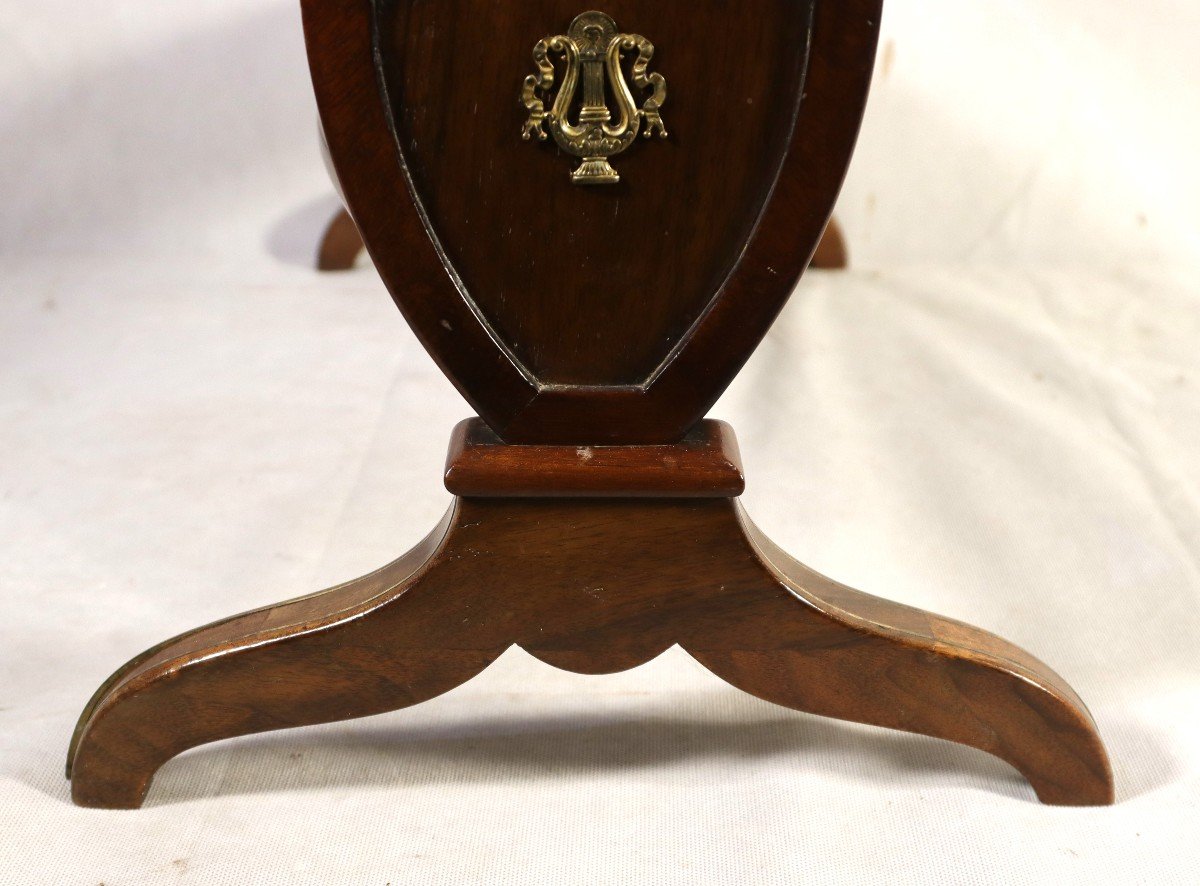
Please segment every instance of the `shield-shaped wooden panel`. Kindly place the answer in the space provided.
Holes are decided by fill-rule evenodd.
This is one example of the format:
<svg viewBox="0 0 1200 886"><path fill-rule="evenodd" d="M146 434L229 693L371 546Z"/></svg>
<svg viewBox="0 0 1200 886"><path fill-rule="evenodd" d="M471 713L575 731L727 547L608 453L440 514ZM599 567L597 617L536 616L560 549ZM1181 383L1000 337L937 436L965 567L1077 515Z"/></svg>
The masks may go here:
<svg viewBox="0 0 1200 886"><path fill-rule="evenodd" d="M610 22L627 39L608 66L579 64L575 97L564 100L564 117L601 106L621 119L621 82L660 115L667 137L624 139L604 184L581 184L573 173L582 163L562 138L529 138L527 77L548 71L560 90L571 79L571 48L555 43L588 8L578 0L303 0L309 55L325 136L346 203L393 298L432 355L481 416L509 443L656 443L677 441L706 413L763 336L802 273L830 216L857 134L873 62L881 0L608 0L585 21Z"/></svg>

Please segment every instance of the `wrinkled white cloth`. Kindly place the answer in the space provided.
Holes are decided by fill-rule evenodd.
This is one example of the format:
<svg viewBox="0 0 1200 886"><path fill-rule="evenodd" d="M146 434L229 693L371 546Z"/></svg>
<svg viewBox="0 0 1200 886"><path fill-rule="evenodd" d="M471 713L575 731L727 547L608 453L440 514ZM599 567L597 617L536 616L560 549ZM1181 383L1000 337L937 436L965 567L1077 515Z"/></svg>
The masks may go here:
<svg viewBox="0 0 1200 886"><path fill-rule="evenodd" d="M1150 0L1133 16L1070 0L969 10L946 0L890 7L876 96L841 210L856 269L808 275L767 339L713 413L737 428L749 484L743 503L762 528L801 561L845 583L994 630L1051 663L1087 700L1114 759L1119 803L1108 809L1043 808L1014 770L982 753L926 738L829 721L773 707L725 687L677 649L628 674L590 678L554 671L514 649L470 684L426 705L372 719L240 739L191 751L162 768L143 811L116 813L74 808L62 770L73 722L93 689L127 657L190 626L353 578L395 557L433 527L450 500L439 480L449 429L470 411L403 324L372 269L321 277L308 266L332 206L317 150L296 9L290 2L215 0L178 7L127 1L94 10L50 0L33 9L0 6L0 194L0 746L0 884L587 883L1192 883L1200 881L1200 348L1195 116L1196 67L1170 70L1200 26L1194 5Z"/></svg>

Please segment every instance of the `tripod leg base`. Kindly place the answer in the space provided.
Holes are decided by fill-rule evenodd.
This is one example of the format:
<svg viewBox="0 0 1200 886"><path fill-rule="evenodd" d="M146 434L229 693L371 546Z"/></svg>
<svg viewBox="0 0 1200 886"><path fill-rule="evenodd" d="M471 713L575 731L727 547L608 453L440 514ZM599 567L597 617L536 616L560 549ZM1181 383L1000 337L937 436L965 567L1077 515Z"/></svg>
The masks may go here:
<svg viewBox="0 0 1200 886"><path fill-rule="evenodd" d="M69 754L68 771L77 804L124 809L140 805L157 768L186 749L233 736L377 714L428 700L470 679L514 643L552 665L583 673L608 673L640 665L677 643L725 681L751 694L796 710L929 735L979 748L1012 764L1029 780L1042 802L1067 805L1106 804L1113 800L1112 772L1088 710L1061 677L1025 652L979 629L851 590L811 572L778 549L755 529L734 499L489 499L459 498L441 526L412 552L376 573L324 592L222 621L171 640L131 661L102 686L83 713Z"/></svg>

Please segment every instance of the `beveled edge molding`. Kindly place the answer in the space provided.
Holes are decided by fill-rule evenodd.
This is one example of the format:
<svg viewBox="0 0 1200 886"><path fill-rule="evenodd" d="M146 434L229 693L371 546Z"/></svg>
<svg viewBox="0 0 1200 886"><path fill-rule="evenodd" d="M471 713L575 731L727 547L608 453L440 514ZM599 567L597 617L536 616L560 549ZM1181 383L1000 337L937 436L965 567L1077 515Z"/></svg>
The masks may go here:
<svg viewBox="0 0 1200 886"><path fill-rule="evenodd" d="M703 420L677 444L606 446L506 444L478 418L461 421L452 434L444 477L446 489L453 494L466 497L731 498L743 494L745 484L734 430L724 421Z"/></svg>

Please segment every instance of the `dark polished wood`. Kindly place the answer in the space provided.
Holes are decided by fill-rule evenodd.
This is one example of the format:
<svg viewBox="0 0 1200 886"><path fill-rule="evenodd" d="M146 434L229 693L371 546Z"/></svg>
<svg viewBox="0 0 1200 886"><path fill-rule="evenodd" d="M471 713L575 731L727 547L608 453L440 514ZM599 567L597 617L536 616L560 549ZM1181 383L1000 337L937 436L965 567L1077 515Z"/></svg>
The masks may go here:
<svg viewBox="0 0 1200 886"><path fill-rule="evenodd" d="M494 497L736 497L745 490L736 439L730 426L722 421L704 420L677 445L595 446L504 445L479 418L461 421L452 435L445 473L445 487L455 495Z"/></svg>
<svg viewBox="0 0 1200 886"><path fill-rule="evenodd" d="M676 643L733 687L801 711L931 735L979 748L1009 762L1029 780L1042 802L1067 805L1111 803L1113 788L1109 763L1087 709L1063 680L1035 658L985 631L846 588L798 564L763 537L732 498L461 498L436 530L410 553L371 575L315 595L241 615L175 638L131 661L101 687L81 718L68 763L75 802L89 806L138 807L158 767L187 748L238 735L371 715L428 700L472 678L514 643L550 665L589 675L616 672L645 663Z"/></svg>
<svg viewBox="0 0 1200 886"><path fill-rule="evenodd" d="M447 461L446 485L457 496L444 522L413 551L373 574L323 592L227 619L167 641L130 661L99 688L80 718L67 758L73 796L82 806L137 807L160 765L190 747L239 735L371 715L428 700L472 678L513 644L554 666L583 673L608 673L640 665L676 643L732 686L797 710L939 737L981 749L1015 765L1047 804L1099 804L1113 801L1112 773L1093 721L1073 690L1044 663L985 631L845 588L792 560L756 530L735 501L744 483L732 431L703 418L780 310L827 225L861 118L878 32L880 0L763 0L748 9L722 0L607 0L606 11L657 45L654 63L673 83L663 113L672 138L620 154L621 184L585 189L570 183L570 161L550 146L522 141L517 96L534 41L565 28L582 8L573 0L486 4L457 0L302 0L314 84L332 162L347 205L388 288L423 343L482 417L458 426Z"/></svg>
<svg viewBox="0 0 1200 886"><path fill-rule="evenodd" d="M317 268L322 271L344 271L352 269L364 248L363 241L349 213L342 208L335 215L328 225L319 245ZM841 270L847 268L849 263L847 247L837 219L832 219L821 239L809 266L819 270Z"/></svg>
<svg viewBox="0 0 1200 886"><path fill-rule="evenodd" d="M482 15L468 0L378 0L376 17L364 0L302 0L314 86L335 174L378 270L421 341L479 414L505 441L525 443L675 443L703 417L764 335L811 258L830 217L860 123L877 43L880 0L769 0L752 15L733 14L724 0L615 0L605 8L624 27L649 35L657 47L655 64L676 82L664 111L672 138L634 147L621 156L622 184L590 189L570 185L564 157L520 138L519 87L535 41L566 26L581 9L573 0L548 0L504 6L503 14Z"/></svg>
<svg viewBox="0 0 1200 886"><path fill-rule="evenodd" d="M327 227L319 245L317 260L317 269L323 271L343 271L352 269L363 249L363 242L352 218L343 208L336 213Z"/></svg>
<svg viewBox="0 0 1200 886"><path fill-rule="evenodd" d="M546 385L639 385L649 379L704 311L734 268L781 167L803 86L807 57L800 51L811 24L811 1L757 0L765 15L730 15L727 2L663 0L653 4L608 0L604 11L639 33L654 35L656 68L676 84L664 109L673 138L650 145L636 144L620 157L621 183L605 187L572 187L565 175L572 169L556 152L521 140L513 72L532 70L531 43L556 24L562 30L580 10L579 0L530 0L505 6L503 15L480 15L477 0L426 0L383 4L383 72L406 166L446 259L500 341L531 376ZM464 65L456 50L463 46L482 48ZM687 194L687 200L663 199L666 194ZM737 125L726 117L736 107Z"/></svg>
<svg viewBox="0 0 1200 886"><path fill-rule="evenodd" d="M818 245L811 262L811 268L823 270L842 270L847 268L849 264L848 248L840 226L835 218L831 220Z"/></svg>

